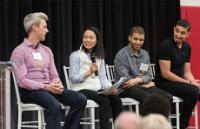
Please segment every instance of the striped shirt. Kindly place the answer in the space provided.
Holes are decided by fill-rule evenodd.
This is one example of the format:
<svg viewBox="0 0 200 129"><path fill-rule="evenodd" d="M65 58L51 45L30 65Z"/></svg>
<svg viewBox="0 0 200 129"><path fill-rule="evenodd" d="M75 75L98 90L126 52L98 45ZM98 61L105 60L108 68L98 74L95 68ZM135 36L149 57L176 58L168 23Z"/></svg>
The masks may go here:
<svg viewBox="0 0 200 129"><path fill-rule="evenodd" d="M150 65L150 59L149 55L147 51L141 48L138 55L134 55L131 45L130 44L119 50L115 57L114 62L115 69L114 72L114 79L116 83L121 77L126 77L130 79L140 76L142 79L144 83L148 83L152 81L152 75L151 73L150 66L146 72L142 72L142 74L140 70L139 71L140 66L142 63Z"/></svg>

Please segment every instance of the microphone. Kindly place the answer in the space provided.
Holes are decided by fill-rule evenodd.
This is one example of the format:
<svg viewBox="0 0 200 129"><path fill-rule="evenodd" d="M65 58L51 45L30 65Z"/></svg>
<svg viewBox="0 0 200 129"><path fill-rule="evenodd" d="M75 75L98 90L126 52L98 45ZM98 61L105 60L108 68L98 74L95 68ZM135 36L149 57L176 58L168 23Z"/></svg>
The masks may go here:
<svg viewBox="0 0 200 129"><path fill-rule="evenodd" d="M96 63L95 54L96 53L92 53L90 54L92 63ZM95 75L98 76L98 71L95 71Z"/></svg>

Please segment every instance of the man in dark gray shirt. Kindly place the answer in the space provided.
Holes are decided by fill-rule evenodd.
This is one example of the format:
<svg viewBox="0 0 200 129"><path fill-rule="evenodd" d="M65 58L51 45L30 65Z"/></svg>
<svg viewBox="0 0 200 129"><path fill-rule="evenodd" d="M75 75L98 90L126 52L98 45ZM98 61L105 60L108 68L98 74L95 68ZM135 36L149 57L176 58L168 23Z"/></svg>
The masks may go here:
<svg viewBox="0 0 200 129"><path fill-rule="evenodd" d="M128 45L123 48L117 53L115 58L114 61L115 68L114 75L115 82L117 82L121 77L125 77L128 78L128 81L124 83L121 90L119 90L119 96L122 97L128 97L133 98L139 101L141 101L147 97L148 96L155 93L160 94L161 94L171 101L172 101L172 95L156 87L154 82L152 82L152 76L150 68L150 59L149 55L147 51L140 48L143 46L145 35L144 29L140 26L136 26L131 29L131 30L128 37L129 43Z"/></svg>

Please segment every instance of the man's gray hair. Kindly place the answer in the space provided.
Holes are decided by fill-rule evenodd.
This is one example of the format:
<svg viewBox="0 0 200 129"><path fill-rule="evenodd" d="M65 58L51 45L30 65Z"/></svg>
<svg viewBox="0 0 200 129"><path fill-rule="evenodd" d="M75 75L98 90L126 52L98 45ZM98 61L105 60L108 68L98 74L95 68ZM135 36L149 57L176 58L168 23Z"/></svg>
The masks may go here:
<svg viewBox="0 0 200 129"><path fill-rule="evenodd" d="M24 26L26 33L29 33L31 31L32 25L39 25L42 19L43 20L47 21L48 20L48 16L44 13L40 12L34 12L36 13L31 13L25 16L24 21Z"/></svg>

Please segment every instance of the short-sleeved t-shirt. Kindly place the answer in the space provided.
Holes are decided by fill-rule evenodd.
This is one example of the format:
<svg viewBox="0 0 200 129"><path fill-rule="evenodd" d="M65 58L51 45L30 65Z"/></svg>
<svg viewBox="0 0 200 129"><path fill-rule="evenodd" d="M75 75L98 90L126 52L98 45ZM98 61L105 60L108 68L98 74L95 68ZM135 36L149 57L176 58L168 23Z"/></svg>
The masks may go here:
<svg viewBox="0 0 200 129"><path fill-rule="evenodd" d="M164 81L162 80L168 81L162 77L160 72L159 61L160 60L170 60L171 62L171 66L170 70L175 74L181 77L183 77L184 71L184 65L186 62L190 62L191 50L191 49L190 45L186 42L183 43L181 48L179 49L176 44L176 43L173 38L174 37L170 37L162 42L159 48L157 58L156 73L156 81Z"/></svg>

